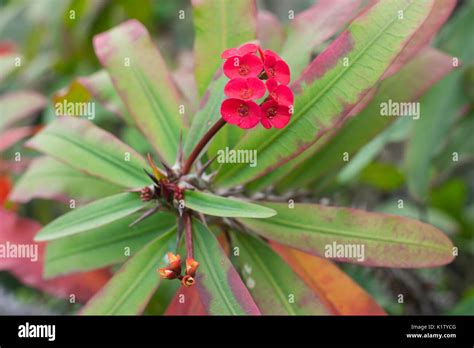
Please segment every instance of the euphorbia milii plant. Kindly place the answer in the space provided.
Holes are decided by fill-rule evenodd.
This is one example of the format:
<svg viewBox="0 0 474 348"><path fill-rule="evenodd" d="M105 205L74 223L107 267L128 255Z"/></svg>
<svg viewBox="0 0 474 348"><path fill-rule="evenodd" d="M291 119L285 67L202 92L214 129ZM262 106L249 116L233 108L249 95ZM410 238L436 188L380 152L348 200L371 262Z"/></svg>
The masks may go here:
<svg viewBox="0 0 474 348"><path fill-rule="evenodd" d="M48 242L45 264L45 277L117 265L121 266L114 276L82 309L82 314L137 314L143 311L151 297L169 306L166 314L385 314L381 307L332 261L349 262L364 266L403 268L439 267L453 261L453 245L443 232L430 225L407 217L318 204L320 197L312 184L315 173L306 167L328 170L327 181L344 165L343 152L352 154L392 122L393 118L376 116L377 104L396 91L400 101L414 101L453 68L450 57L427 45L452 11L455 1L372 1L365 9L361 1L321 1L289 22L287 42L277 35L278 28L257 20L254 1L192 1L196 31L194 58L196 86L177 84L178 75L172 77L144 26L133 19L94 37L94 50L105 71L76 80L97 100L124 117L126 126L142 132L139 152L86 119L61 116L28 142L28 146L47 155L44 165L75 173L58 178L62 188L36 185L35 165L31 166L11 196L20 202L32 197L59 196L91 203L79 205L50 223L37 234L35 239ZM226 149L240 155L255 150L258 160L254 166L245 161L216 161L218 153ZM68 194L78 185L96 185L95 197ZM331 146L341 150L321 159L317 155ZM336 134L348 126L358 130L343 138ZM201 100L194 100L186 90L196 88ZM295 188L306 188L304 199ZM321 52L311 61L313 52ZM177 294L170 301L169 292ZM356 128L357 122L367 125Z"/></svg>

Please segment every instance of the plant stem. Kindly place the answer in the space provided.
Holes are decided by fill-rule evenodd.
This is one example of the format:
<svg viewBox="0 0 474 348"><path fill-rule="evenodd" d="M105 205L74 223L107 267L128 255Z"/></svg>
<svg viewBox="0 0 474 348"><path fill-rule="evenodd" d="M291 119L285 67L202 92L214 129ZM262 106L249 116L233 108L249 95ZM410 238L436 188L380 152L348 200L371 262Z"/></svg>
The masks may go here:
<svg viewBox="0 0 474 348"><path fill-rule="evenodd" d="M183 218L184 218L185 234L185 244L186 248L187 258L194 258L193 251L192 227L191 222L191 217L189 213L185 211Z"/></svg>
<svg viewBox="0 0 474 348"><path fill-rule="evenodd" d="M213 137L227 122L221 118L207 131L207 132L201 139L195 147L184 165L182 171L182 175L188 174L194 162L197 158L203 149L207 144Z"/></svg>

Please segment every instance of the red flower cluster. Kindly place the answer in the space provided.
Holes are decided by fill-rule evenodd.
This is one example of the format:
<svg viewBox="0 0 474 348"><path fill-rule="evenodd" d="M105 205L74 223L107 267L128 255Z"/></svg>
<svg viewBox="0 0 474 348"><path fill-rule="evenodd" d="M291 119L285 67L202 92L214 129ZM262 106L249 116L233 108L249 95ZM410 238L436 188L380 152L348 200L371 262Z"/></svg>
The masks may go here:
<svg viewBox="0 0 474 348"><path fill-rule="evenodd" d="M228 49L223 52L221 57L226 60L223 67L224 74L231 79L224 88L224 93L229 99L224 100L221 106L221 114L223 119L229 123L236 125L244 129L254 128L259 122L267 129L272 127L283 128L288 124L293 113L293 103L294 97L292 91L287 85L290 80L290 70L288 66L277 54L270 50L262 51L260 47L254 44L245 44L240 47ZM259 105L254 101L263 97L268 90L268 95ZM265 84L262 80L267 80Z"/></svg>

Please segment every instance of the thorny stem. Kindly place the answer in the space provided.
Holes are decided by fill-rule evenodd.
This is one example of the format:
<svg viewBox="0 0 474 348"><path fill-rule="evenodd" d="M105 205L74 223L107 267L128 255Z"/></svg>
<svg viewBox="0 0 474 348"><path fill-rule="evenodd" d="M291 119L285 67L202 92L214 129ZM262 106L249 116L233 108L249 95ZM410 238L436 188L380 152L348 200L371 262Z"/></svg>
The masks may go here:
<svg viewBox="0 0 474 348"><path fill-rule="evenodd" d="M185 229L185 242L186 248L187 258L194 258L193 251L192 229L191 222L191 217L189 213L185 212L183 217L184 221Z"/></svg>
<svg viewBox="0 0 474 348"><path fill-rule="evenodd" d="M184 165L182 172L182 175L187 175L189 172L194 162L197 158L203 149L207 144L213 137L227 122L224 119L220 118L207 132L201 139L195 147Z"/></svg>

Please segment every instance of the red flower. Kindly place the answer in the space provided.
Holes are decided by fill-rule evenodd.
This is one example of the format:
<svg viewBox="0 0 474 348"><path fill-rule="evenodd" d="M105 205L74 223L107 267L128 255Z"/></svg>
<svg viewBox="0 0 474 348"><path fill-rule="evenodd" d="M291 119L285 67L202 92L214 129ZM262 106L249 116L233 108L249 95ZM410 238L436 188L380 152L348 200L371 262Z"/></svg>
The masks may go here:
<svg viewBox="0 0 474 348"><path fill-rule="evenodd" d="M228 78L247 77L257 77L262 70L263 66L261 59L252 53L249 53L241 57L237 56L227 59L223 67L224 73Z"/></svg>
<svg viewBox="0 0 474 348"><path fill-rule="evenodd" d="M264 50L264 68L267 75L269 79L272 78L276 79L279 82L285 85L289 83L290 79L290 70L287 64L274 52L269 50Z"/></svg>
<svg viewBox="0 0 474 348"><path fill-rule="evenodd" d="M274 78L267 80L266 85L270 95L270 97L280 105L283 105L289 107L293 105L294 99L293 93L290 88L285 85L278 85L278 83Z"/></svg>
<svg viewBox="0 0 474 348"><path fill-rule="evenodd" d="M260 119L260 113L259 106L255 102L251 101L246 101L238 99L233 98L231 99L224 100L221 106L221 114L224 120L231 124L237 125L241 128L245 129L249 129L255 127L259 123Z"/></svg>
<svg viewBox="0 0 474 348"><path fill-rule="evenodd" d="M231 98L250 99L257 99L262 97L265 93L265 86L263 82L257 78L253 77L254 78L238 78L232 79L225 85L224 92L226 96Z"/></svg>
<svg viewBox="0 0 474 348"><path fill-rule="evenodd" d="M264 127L268 129L272 127L279 128L283 128L289 123L291 116L290 110L288 106L280 105L274 100L269 100L261 105L261 122Z"/></svg>
<svg viewBox="0 0 474 348"><path fill-rule="evenodd" d="M258 49L257 45L253 44L245 44L237 48L231 48L226 50L221 54L221 58L226 59L234 57L241 57L249 53L255 53Z"/></svg>

